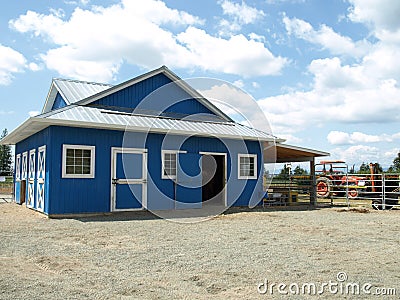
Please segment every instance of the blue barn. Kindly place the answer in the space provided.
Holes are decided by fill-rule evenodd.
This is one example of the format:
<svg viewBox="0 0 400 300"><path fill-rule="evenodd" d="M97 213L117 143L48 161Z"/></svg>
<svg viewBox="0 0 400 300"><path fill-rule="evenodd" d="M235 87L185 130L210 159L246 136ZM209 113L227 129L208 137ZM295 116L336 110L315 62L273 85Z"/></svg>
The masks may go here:
<svg viewBox="0 0 400 300"><path fill-rule="evenodd" d="M263 144L277 139L271 135L235 122L167 68L164 66L115 86L110 85L63 79L53 79L42 113L30 118L7 136L1 143L15 145L15 201L50 216L74 214L103 213L134 210L172 210L204 207L208 202L226 207L255 205L261 200L263 193L262 181L263 173Z"/></svg>

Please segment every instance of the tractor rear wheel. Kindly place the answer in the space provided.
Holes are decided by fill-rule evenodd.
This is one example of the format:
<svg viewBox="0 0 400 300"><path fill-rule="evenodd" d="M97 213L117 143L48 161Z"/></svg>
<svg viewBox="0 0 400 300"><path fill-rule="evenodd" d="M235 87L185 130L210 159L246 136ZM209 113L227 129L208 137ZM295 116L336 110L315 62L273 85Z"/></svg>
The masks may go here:
<svg viewBox="0 0 400 300"><path fill-rule="evenodd" d="M325 177L321 177L317 179L316 184L316 192L318 197L324 198L328 198L331 194L331 187L332 185L331 180Z"/></svg>
<svg viewBox="0 0 400 300"><path fill-rule="evenodd" d="M349 189L348 192L348 198L352 199L356 199L358 197L359 193L357 189L353 188L351 189Z"/></svg>

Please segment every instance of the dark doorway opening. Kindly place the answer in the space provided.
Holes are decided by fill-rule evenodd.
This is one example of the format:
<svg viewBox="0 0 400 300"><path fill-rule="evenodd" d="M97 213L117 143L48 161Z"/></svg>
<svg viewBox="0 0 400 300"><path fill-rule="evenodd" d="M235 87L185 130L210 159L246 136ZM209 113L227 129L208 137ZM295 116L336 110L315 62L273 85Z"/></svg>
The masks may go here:
<svg viewBox="0 0 400 300"><path fill-rule="evenodd" d="M224 205L224 192L223 192L225 185L225 155L203 155L202 160L202 201L207 203L220 205Z"/></svg>

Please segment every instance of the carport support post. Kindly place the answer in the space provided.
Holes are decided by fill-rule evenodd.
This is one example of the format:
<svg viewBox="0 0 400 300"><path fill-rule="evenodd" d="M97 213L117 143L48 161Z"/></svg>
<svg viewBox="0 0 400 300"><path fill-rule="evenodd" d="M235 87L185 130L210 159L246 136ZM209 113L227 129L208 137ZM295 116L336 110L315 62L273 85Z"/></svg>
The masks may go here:
<svg viewBox="0 0 400 300"><path fill-rule="evenodd" d="M312 158L311 162L310 160L310 168L311 182L310 201L310 205L315 206L317 203L316 190L316 186L315 167L315 158Z"/></svg>

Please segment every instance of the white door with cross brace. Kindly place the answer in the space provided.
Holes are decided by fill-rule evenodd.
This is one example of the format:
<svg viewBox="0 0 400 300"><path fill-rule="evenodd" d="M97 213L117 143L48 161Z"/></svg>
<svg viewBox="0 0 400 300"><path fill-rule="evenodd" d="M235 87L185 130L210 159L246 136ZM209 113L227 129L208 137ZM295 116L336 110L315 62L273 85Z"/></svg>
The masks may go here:
<svg viewBox="0 0 400 300"><path fill-rule="evenodd" d="M29 151L28 174L28 195L27 204L26 202L27 207L34 208L35 204L35 165L36 151L37 150L33 149Z"/></svg>
<svg viewBox="0 0 400 300"><path fill-rule="evenodd" d="M38 148L38 155L37 176L37 198L36 208L37 210L42 212L44 211L45 199L45 168L46 150L46 146L41 146L43 147Z"/></svg>

